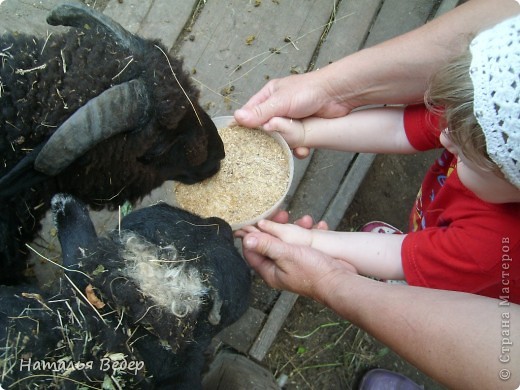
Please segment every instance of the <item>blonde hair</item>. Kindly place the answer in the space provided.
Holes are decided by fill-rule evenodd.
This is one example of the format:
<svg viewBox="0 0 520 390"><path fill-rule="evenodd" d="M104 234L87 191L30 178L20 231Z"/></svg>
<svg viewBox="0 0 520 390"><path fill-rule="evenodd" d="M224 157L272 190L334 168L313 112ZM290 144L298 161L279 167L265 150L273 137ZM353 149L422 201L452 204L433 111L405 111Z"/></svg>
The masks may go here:
<svg viewBox="0 0 520 390"><path fill-rule="evenodd" d="M474 90L469 71L471 60L471 54L468 49L464 54L450 61L434 74L430 81L430 85L425 95L425 103L429 110L443 118L440 122L441 129L449 128L446 135L454 144L460 148L465 157L482 168L490 170L501 177L504 177L499 168L490 158L487 152L485 137L483 131L474 115Z"/></svg>

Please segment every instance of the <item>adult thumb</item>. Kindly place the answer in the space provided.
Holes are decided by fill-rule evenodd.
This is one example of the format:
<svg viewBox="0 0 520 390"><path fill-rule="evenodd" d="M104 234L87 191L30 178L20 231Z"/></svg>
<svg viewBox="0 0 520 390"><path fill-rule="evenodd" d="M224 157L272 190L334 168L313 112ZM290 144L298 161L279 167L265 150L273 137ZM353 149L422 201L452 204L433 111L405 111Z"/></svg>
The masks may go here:
<svg viewBox="0 0 520 390"><path fill-rule="evenodd" d="M273 99L267 99L267 100L254 105L249 104L235 111L234 116L236 121L240 124L247 127L257 127L262 125L269 121L273 117L278 115L277 105L273 103Z"/></svg>
<svg viewBox="0 0 520 390"><path fill-rule="evenodd" d="M244 239L243 242L244 249L255 252L268 258L276 262L278 260L284 259L289 253L290 246L277 238L265 233L256 232L248 234Z"/></svg>

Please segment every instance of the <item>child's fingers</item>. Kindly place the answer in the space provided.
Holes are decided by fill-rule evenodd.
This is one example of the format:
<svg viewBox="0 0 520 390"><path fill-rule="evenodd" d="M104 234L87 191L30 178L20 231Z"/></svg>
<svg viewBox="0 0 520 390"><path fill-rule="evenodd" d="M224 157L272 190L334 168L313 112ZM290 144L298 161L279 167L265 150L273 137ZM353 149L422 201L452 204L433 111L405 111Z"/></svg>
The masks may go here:
<svg viewBox="0 0 520 390"><path fill-rule="evenodd" d="M306 147L302 146L300 146L293 149L293 155L299 159L303 159L308 157L310 153L310 149Z"/></svg>
<svg viewBox="0 0 520 390"><path fill-rule="evenodd" d="M299 226L306 229L310 229L313 227L314 223L314 222L313 218L309 215L305 215L295 221L294 223Z"/></svg>
<svg viewBox="0 0 520 390"><path fill-rule="evenodd" d="M300 218L293 223L305 229L330 230L329 229L328 224L324 221L319 221L318 223L314 223L314 219L309 215L305 215Z"/></svg>
<svg viewBox="0 0 520 390"><path fill-rule="evenodd" d="M246 232L246 234L249 233L256 232L260 232L260 231L257 227L253 225L249 225L242 228L242 230Z"/></svg>
<svg viewBox="0 0 520 390"><path fill-rule="evenodd" d="M316 224L314 226L315 229L320 230L329 230L328 224L324 221L322 221L324 220L320 221Z"/></svg>
<svg viewBox="0 0 520 390"><path fill-rule="evenodd" d="M267 233L276 237L281 238L284 234L286 230L287 224L282 224L268 220L260 220L257 225L259 229L263 232Z"/></svg>
<svg viewBox="0 0 520 390"><path fill-rule="evenodd" d="M283 210L276 210L276 211L273 216L269 218L271 220L278 223L282 223L283 224L288 223L289 219L289 214L287 211Z"/></svg>
<svg viewBox="0 0 520 390"><path fill-rule="evenodd" d="M254 226L250 225L246 226L245 226L234 232L234 236L238 238L243 238L246 234L254 232L259 232L260 230Z"/></svg>
<svg viewBox="0 0 520 390"><path fill-rule="evenodd" d="M260 230L273 236L278 238L286 243L290 244L305 245L309 245L310 236L310 232L308 232L308 229L304 229L299 226L292 224L280 224L272 221L266 220L260 220L257 225Z"/></svg>
<svg viewBox="0 0 520 390"><path fill-rule="evenodd" d="M264 130L269 131L275 131L279 133L287 142L289 146L293 149L302 146L305 138L304 129L301 120L294 120L286 118L278 117L274 117L263 126Z"/></svg>
<svg viewBox="0 0 520 390"><path fill-rule="evenodd" d="M277 131L287 142L289 146L293 151L294 156L300 159L308 157L310 153L310 149L301 145L303 145L305 138L305 131L301 121L278 117L274 117L262 127L267 131Z"/></svg>

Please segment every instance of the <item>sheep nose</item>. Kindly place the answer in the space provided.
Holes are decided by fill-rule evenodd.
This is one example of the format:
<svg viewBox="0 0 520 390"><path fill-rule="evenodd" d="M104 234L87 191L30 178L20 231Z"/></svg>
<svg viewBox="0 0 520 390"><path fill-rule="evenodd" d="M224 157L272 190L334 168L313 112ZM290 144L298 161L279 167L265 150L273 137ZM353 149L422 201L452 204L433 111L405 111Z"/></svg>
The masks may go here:
<svg viewBox="0 0 520 390"><path fill-rule="evenodd" d="M181 182L185 184L194 184L199 182L212 176L217 173L220 169L221 164L219 160L210 161L206 161L197 171L186 172L178 174L174 179Z"/></svg>

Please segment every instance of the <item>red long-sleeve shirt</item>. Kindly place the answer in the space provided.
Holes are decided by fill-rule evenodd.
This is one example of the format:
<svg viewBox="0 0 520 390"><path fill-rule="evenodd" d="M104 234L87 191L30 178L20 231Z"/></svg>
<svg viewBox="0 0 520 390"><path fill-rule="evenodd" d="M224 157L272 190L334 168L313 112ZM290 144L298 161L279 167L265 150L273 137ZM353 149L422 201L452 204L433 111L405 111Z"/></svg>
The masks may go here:
<svg viewBox="0 0 520 390"><path fill-rule="evenodd" d="M520 203L494 204L488 203L480 199L462 184L457 173L457 158L445 149L426 174L410 217L410 231L403 242L401 253L405 276L408 284L433 288L470 292L520 304ZM405 111L404 122L406 133L412 146L418 150L440 148L438 121L423 105L408 106Z"/></svg>

